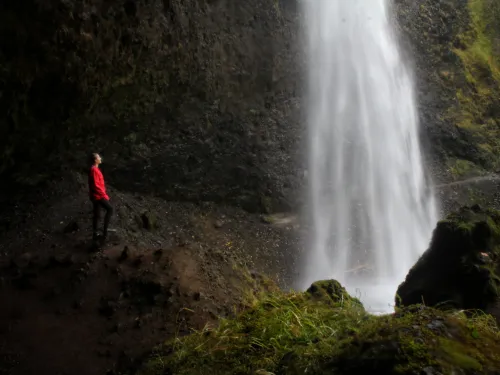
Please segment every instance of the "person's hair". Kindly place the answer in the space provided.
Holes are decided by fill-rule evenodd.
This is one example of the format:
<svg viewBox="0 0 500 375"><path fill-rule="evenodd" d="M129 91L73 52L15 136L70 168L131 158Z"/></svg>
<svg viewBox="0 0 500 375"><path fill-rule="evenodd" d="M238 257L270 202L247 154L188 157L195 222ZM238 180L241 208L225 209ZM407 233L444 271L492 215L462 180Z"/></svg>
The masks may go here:
<svg viewBox="0 0 500 375"><path fill-rule="evenodd" d="M98 154L99 153L91 153L89 156L89 160L88 160L90 165L91 165L95 164Z"/></svg>

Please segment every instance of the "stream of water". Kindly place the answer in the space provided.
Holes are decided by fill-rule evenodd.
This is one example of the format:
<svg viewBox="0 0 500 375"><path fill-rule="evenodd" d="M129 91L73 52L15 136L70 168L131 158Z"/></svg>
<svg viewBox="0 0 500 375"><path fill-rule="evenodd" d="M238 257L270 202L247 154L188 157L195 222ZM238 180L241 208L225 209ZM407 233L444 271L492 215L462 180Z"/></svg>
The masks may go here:
<svg viewBox="0 0 500 375"><path fill-rule="evenodd" d="M352 295L360 297L366 308L375 313L392 312L396 289L414 263L427 247L437 220L435 200L425 174L419 141L418 120L413 81L409 69L400 52L391 21L391 5L389 0L302 0L305 20L308 88L307 115L309 134L309 206L313 229L309 243L310 251L302 286L306 287L315 280L333 278L344 284Z"/></svg>

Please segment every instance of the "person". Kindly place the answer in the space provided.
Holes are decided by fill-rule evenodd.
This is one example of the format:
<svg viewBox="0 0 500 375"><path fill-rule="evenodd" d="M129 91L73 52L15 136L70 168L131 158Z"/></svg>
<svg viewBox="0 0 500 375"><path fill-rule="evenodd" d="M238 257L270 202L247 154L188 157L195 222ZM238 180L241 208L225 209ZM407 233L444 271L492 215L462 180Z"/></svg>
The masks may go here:
<svg viewBox="0 0 500 375"><path fill-rule="evenodd" d="M90 199L93 205L93 241L96 242L98 238L97 228L101 209L102 207L106 212L104 220L103 235L103 241L105 241L107 237L109 224L111 217L113 213L113 209L109 202L109 197L107 194L103 175L99 168L99 166L102 162L100 155L96 153L92 153L90 157L90 163L91 165L88 178L89 190Z"/></svg>

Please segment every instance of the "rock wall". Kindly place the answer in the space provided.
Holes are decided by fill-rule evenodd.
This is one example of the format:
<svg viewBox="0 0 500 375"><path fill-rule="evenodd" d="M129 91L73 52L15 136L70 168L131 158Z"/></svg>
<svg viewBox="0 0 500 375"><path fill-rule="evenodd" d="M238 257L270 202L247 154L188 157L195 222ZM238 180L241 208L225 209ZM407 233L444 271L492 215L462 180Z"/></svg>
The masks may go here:
<svg viewBox="0 0 500 375"><path fill-rule="evenodd" d="M71 0L27 0L21 4L13 0L0 3L0 27L1 31L0 72L0 170L2 193L14 181L16 186L37 185L61 173L61 167L84 168L87 153L96 151L104 155L107 180L121 190L154 194L173 200L209 200L240 205L248 209L270 211L287 209L298 205L303 173L301 150L303 132L300 105L302 59L299 37L300 26L296 0L252 0L236 4L228 0L97 0L82 2ZM395 0L395 15L398 21L402 43L415 67L424 146L435 181L445 183L497 171L500 164L500 3L493 0Z"/></svg>
<svg viewBox="0 0 500 375"><path fill-rule="evenodd" d="M395 7L403 43L414 64L416 77L424 144L435 179L440 183L481 175L498 169L500 160L500 53L500 2L493 0L444 0L440 1L424 0L396 0Z"/></svg>
<svg viewBox="0 0 500 375"><path fill-rule="evenodd" d="M21 2L7 0L0 3L0 23L2 50L0 54L0 79L2 83L0 111L0 171L4 185L8 181L23 185L36 185L59 174L62 167L84 167L87 154L96 151L103 155L108 181L119 189L136 192L151 192L170 199L225 201L253 209L270 210L287 207L293 202L302 174L294 157L299 149L301 135L298 96L300 92L297 15L295 0L251 0L236 4L229 0L96 0L83 2L71 0L29 0Z"/></svg>

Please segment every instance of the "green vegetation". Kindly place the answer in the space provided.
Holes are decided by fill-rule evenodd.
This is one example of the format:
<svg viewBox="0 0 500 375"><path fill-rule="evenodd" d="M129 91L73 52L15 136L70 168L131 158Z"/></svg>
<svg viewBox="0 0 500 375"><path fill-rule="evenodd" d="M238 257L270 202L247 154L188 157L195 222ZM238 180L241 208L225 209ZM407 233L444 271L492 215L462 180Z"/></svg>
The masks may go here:
<svg viewBox="0 0 500 375"><path fill-rule="evenodd" d="M452 158L448 160L447 165L448 163L448 169L452 177L456 180L460 180L468 178L488 174L485 170L477 166L472 162L468 160Z"/></svg>
<svg viewBox="0 0 500 375"><path fill-rule="evenodd" d="M469 133L480 154L479 158L483 167L497 169L500 165L500 10L500 2L488 0L469 0L468 5L470 17L469 27L459 35L452 50L460 59L463 66L461 74L455 77L454 83L457 88L456 97L459 107L450 109L449 114L460 129Z"/></svg>
<svg viewBox="0 0 500 375"><path fill-rule="evenodd" d="M465 206L459 210L448 215L446 219L438 222L438 231L443 224L449 232L461 231L465 228L467 229L464 233L471 238L461 238L461 241L466 240L468 246L472 248L467 251L472 252L480 250L479 247L486 243L489 249L491 246L493 251L500 251L500 249L496 249L495 245L500 241L500 212L492 209L483 209L477 205L471 208ZM477 241L481 241L481 245L476 244ZM435 233L434 238L437 237Z"/></svg>
<svg viewBox="0 0 500 375"><path fill-rule="evenodd" d="M260 296L253 301L252 306L234 319L222 320L218 327L209 327L183 338L177 338L156 349L152 357L145 364L138 374L145 375L176 374L181 375L214 374L357 374L366 373L405 374L419 374L424 368L445 374L461 369L466 374L485 373L492 369L500 369L500 335L493 317L480 313L469 314L445 312L419 306L398 310L394 315L374 316L367 313L357 299L350 297L336 281L325 281L314 284L306 293L287 293L277 292Z"/></svg>
<svg viewBox="0 0 500 375"><path fill-rule="evenodd" d="M475 204L484 205L488 203L488 199L486 195L479 189L469 187L469 188L466 189L467 195L467 203L470 204Z"/></svg>

